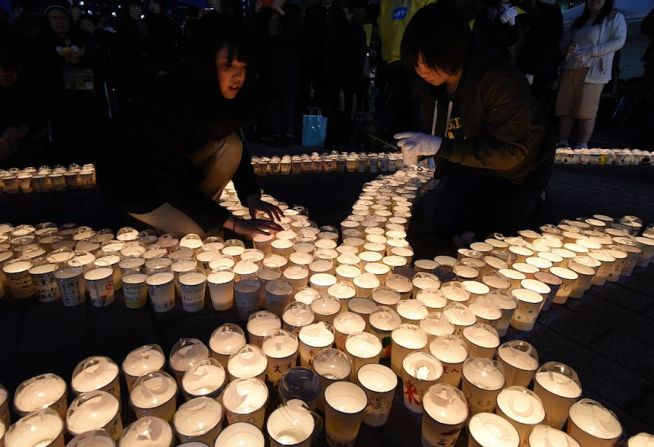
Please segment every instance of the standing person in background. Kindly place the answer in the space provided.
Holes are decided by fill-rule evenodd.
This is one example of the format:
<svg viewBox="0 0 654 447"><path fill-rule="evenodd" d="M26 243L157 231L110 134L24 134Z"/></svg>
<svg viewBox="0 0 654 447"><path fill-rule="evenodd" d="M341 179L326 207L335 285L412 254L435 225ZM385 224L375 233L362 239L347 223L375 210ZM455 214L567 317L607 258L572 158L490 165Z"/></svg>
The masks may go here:
<svg viewBox="0 0 654 447"><path fill-rule="evenodd" d="M259 84L263 105L259 119L259 131L261 136L266 139L295 138L296 120L296 107L297 97L300 92L299 65L299 52L301 33L301 20L299 8L289 1L274 1L271 7L261 7L254 17L254 24L257 43L257 56L259 71Z"/></svg>
<svg viewBox="0 0 654 447"><path fill-rule="evenodd" d="M150 43L149 44L154 66L158 75L169 72L178 63L181 58L182 48L182 39L180 27L171 19L166 14L166 6L164 0L149 0L148 5L148 10L145 15L145 20L148 30Z"/></svg>
<svg viewBox="0 0 654 447"><path fill-rule="evenodd" d="M560 47L563 31L563 17L560 6L553 0L537 0L532 12L526 16L524 21L525 33L525 45L518 59L518 63L531 85L532 98L540 102L546 112L546 116L553 115L555 81L557 80L560 62Z"/></svg>
<svg viewBox="0 0 654 447"><path fill-rule="evenodd" d="M486 0L486 5L478 14L474 24L474 32L484 41L490 46L496 49L508 60L512 60L512 48L518 42L520 35L520 25L515 21L518 14L517 7L512 4L511 0Z"/></svg>
<svg viewBox="0 0 654 447"><path fill-rule="evenodd" d="M637 90L638 96L636 100L635 112L634 116L639 125L639 142L641 147L654 147L654 8L641 23L641 32L651 41L643 55L642 60L644 67L644 72Z"/></svg>
<svg viewBox="0 0 654 447"><path fill-rule="evenodd" d="M576 148L586 148L593 133L603 87L612 79L613 55L625 45L627 31L627 27L623 14L613 9L614 0L586 0L584 11L574 22L570 32L563 41L564 61L556 103L556 115L559 119L559 146L569 146L570 135L576 121L577 127Z"/></svg>

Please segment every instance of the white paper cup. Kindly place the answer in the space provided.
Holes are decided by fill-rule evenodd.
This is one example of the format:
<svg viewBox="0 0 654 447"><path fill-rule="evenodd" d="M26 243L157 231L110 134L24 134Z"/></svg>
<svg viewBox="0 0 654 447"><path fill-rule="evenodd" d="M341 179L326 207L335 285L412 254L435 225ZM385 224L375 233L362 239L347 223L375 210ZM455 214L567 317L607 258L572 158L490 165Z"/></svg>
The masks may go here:
<svg viewBox="0 0 654 447"><path fill-rule="evenodd" d="M31 413L23 417L13 425L9 427L4 437L4 443L5 447L64 447L64 423L61 417L57 413L50 409L43 409L38 411Z"/></svg>
<svg viewBox="0 0 654 447"><path fill-rule="evenodd" d="M92 430L105 430L114 440L118 440L122 436L123 428L120 412L120 403L115 397L108 393L103 391L94 391L80 394L72 403L67 413L66 423L68 431L74 436Z"/></svg>
<svg viewBox="0 0 654 447"><path fill-rule="evenodd" d="M172 310L175 305L175 295L174 274L171 272L158 272L147 277L146 282L148 286L148 292L152 306L155 312L160 313L166 312Z"/></svg>
<svg viewBox="0 0 654 447"><path fill-rule="evenodd" d="M32 267L29 271L32 276L32 279L37 297L42 302L50 302L58 300L61 296L61 294L54 275L57 268L56 264L45 264Z"/></svg>
<svg viewBox="0 0 654 447"><path fill-rule="evenodd" d="M364 390L368 399L368 403L364 411L363 418L363 423L372 427L379 427L385 425L388 420L390 413L397 384L397 376L386 366L375 364L369 364L361 367L357 372L356 376L357 382Z"/></svg>
<svg viewBox="0 0 654 447"><path fill-rule="evenodd" d="M430 354L423 352L414 352L407 355L402 362L403 370L403 398L405 406L411 411L415 413L423 413L423 397L429 387L437 382L441 377L443 373L443 367L440 361Z"/></svg>
<svg viewBox="0 0 654 447"><path fill-rule="evenodd" d="M526 331L530 331L534 326L540 312L544 299L541 294L525 289L514 289L512 292L513 297L517 300L517 307L513 315L511 326L517 330Z"/></svg>
<svg viewBox="0 0 654 447"><path fill-rule="evenodd" d="M268 399L268 389L263 381L257 379L238 379L228 384L222 398L226 413L227 420L230 425L239 422L246 422L262 429L264 424L266 406Z"/></svg>
<svg viewBox="0 0 654 447"><path fill-rule="evenodd" d="M494 411L496 404L496 398L500 391L504 387L505 381L501 365L494 360L483 358L470 358L463 364L462 385L463 391L468 401L470 409L470 414L474 414Z"/></svg>
<svg viewBox="0 0 654 447"><path fill-rule="evenodd" d="M35 291L32 277L28 271L34 266L30 261L24 260L11 260L4 264L2 268L6 281L6 288L10 293L11 296L16 299L25 299L34 295Z"/></svg>
<svg viewBox="0 0 654 447"><path fill-rule="evenodd" d="M616 415L599 403L590 399L582 399L570 407L569 412L568 432L574 439L578 441L581 447L612 447L616 445L622 433L622 427Z"/></svg>
<svg viewBox="0 0 654 447"><path fill-rule="evenodd" d="M131 273L122 277L122 287L125 306L130 309L136 309L145 306L147 300L148 286L146 283L146 275L141 273Z"/></svg>
<svg viewBox="0 0 654 447"><path fill-rule="evenodd" d="M315 427L314 415L304 406L305 404L301 400L292 399L276 410L272 412L267 421L267 431L269 435L271 447L310 447Z"/></svg>
<svg viewBox="0 0 654 447"><path fill-rule="evenodd" d="M483 412L473 416L468 423L469 437L468 447L491 447L495 446L508 447L518 447L520 443L519 435L511 423L500 416L491 413Z"/></svg>
<svg viewBox="0 0 654 447"><path fill-rule="evenodd" d="M182 306L185 311L191 313L199 312L203 309L204 305L206 289L206 281L207 277L202 273L198 272L189 272L187 273L180 274L179 281L180 285Z"/></svg>
<svg viewBox="0 0 654 447"><path fill-rule="evenodd" d="M541 366L535 375L534 382L534 392L540 397L546 412L546 424L554 428L562 429L568 417L569 408L580 398L582 390L579 380L575 371L566 365L554 362L548 362Z"/></svg>
<svg viewBox="0 0 654 447"><path fill-rule="evenodd" d="M130 405L134 411L138 419L148 416L152 416L157 417L169 422L172 421L176 408L176 400L178 389L177 382L167 373L160 371L156 371L147 374L138 379L130 394Z"/></svg>
<svg viewBox="0 0 654 447"><path fill-rule="evenodd" d="M325 427L327 444L331 447L352 447L355 445L362 419L363 413L367 405L368 401L366 394L362 388L357 385L347 382L335 382L327 387L325 391L325 399L326 403L325 412Z"/></svg>
<svg viewBox="0 0 654 447"><path fill-rule="evenodd" d="M543 422L546 414L539 397L529 389L518 386L504 388L497 397L497 405L496 410L497 414L501 416L511 423L519 434L520 440L520 445L528 446L529 434L535 426Z"/></svg>
<svg viewBox="0 0 654 447"><path fill-rule="evenodd" d="M223 415L222 405L215 400L207 397L198 397L183 404L177 409L173 421L173 425L180 441L184 443L191 442L201 443L208 446L212 446L222 429Z"/></svg>
<svg viewBox="0 0 654 447"><path fill-rule="evenodd" d="M216 440L214 447L241 447L245 446L250 447L264 447L265 443L265 439L260 429L250 423L237 422L226 427L221 433Z"/></svg>
<svg viewBox="0 0 654 447"><path fill-rule="evenodd" d="M459 438L461 431L468 416L468 406L464 395L459 389L446 384L431 385L425 394L423 401L424 411L422 417L421 431L422 447L454 446Z"/></svg>
<svg viewBox="0 0 654 447"><path fill-rule="evenodd" d="M95 307L105 307L111 305L114 300L113 268L96 268L90 270L84 274L87 292L88 291L91 303Z"/></svg>

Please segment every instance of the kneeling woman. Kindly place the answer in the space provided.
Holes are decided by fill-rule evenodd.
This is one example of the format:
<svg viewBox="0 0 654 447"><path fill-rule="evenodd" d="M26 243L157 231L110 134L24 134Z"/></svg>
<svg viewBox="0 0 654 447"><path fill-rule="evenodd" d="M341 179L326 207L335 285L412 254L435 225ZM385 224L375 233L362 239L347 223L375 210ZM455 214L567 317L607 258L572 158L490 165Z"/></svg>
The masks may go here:
<svg viewBox="0 0 654 447"><path fill-rule="evenodd" d="M248 55L244 39L239 30L226 19L217 14L211 14L202 18L193 30L187 63L176 72L158 78L137 103L118 118L108 139L113 144L98 157L100 186L109 201L135 218L162 232L209 234L225 228L247 237L260 233L274 232L282 229L272 221L255 219L256 212L261 211L274 219L281 217L281 211L273 205L263 201L250 162L250 156L244 148L240 129L256 111L247 101L247 67ZM253 220L236 219L216 202L229 180L234 182L240 201L249 208Z"/></svg>

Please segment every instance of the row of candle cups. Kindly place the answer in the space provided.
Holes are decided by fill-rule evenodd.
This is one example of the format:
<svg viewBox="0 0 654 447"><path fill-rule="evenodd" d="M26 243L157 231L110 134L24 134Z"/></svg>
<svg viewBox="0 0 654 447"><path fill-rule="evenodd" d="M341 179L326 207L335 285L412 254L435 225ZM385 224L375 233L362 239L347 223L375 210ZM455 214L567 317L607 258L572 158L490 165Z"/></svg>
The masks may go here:
<svg viewBox="0 0 654 447"><path fill-rule="evenodd" d="M57 166L51 169L50 167L44 166L38 169L31 167L22 169L14 168L7 170L0 170L0 192L11 194L20 192L25 193L51 191L49 190L60 191L65 189L88 188L95 187L96 181L95 167L91 163L81 166L74 164L66 168L62 166Z"/></svg>
<svg viewBox="0 0 654 447"><path fill-rule="evenodd" d="M555 161L558 164L564 164L603 165L650 165L652 155L650 151L635 149L598 149L600 148L586 149L557 148L556 152Z"/></svg>
<svg viewBox="0 0 654 447"><path fill-rule="evenodd" d="M256 175L273 175L335 173L361 173L368 172L372 173L383 172L392 173L402 169L404 165L400 154L390 153L340 153L333 151L329 153L293 156L288 155L268 157L253 157L251 162Z"/></svg>

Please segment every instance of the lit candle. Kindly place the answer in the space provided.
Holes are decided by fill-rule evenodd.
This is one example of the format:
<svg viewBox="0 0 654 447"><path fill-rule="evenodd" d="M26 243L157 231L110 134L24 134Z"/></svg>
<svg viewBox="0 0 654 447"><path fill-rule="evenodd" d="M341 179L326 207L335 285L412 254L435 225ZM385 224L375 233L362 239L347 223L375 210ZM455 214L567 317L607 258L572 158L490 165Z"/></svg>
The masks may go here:
<svg viewBox="0 0 654 447"><path fill-rule="evenodd" d="M203 443L207 445L212 445L221 431L222 425L223 413L221 404L212 399L204 397L200 397L182 404L177 411L174 417L174 427L181 442L194 442Z"/></svg>
<svg viewBox="0 0 654 447"><path fill-rule="evenodd" d="M326 438L328 445L335 446L352 447L355 445L364 411L368 403L367 395L361 387L352 383L342 381L333 383L326 388L325 393L325 426Z"/></svg>
<svg viewBox="0 0 654 447"><path fill-rule="evenodd" d="M61 417L65 417L67 408L66 393L66 382L57 375L46 373L27 380L21 383L16 390L14 397L14 407L20 416L24 416L32 412L50 407L58 413Z"/></svg>
<svg viewBox="0 0 654 447"><path fill-rule="evenodd" d="M284 373L296 365L297 361L297 355L299 347L299 343L297 338L294 334L281 329L270 331L264 340L263 345L263 351L268 359L267 379L274 384L278 383Z"/></svg>
<svg viewBox="0 0 654 447"><path fill-rule="evenodd" d="M77 394L99 390L105 391L113 395L116 399L120 399L119 369L115 362L107 357L101 356L94 356L81 361L76 367L73 372L71 384L73 391Z"/></svg>
<svg viewBox="0 0 654 447"><path fill-rule="evenodd" d="M443 313L454 326L456 335L461 335L463 330L467 327L472 326L476 321L476 317L466 305L456 302L446 305Z"/></svg>
<svg viewBox="0 0 654 447"><path fill-rule="evenodd" d="M508 280L511 284L511 289L519 288L521 281L527 278L527 276L521 272L517 271L513 269L502 269L497 272L500 276Z"/></svg>
<svg viewBox="0 0 654 447"><path fill-rule="evenodd" d="M192 363L196 361L208 358L209 354L208 348L200 340L192 338L182 338L172 347L169 358L169 365L178 380L181 380L184 373L190 368Z"/></svg>
<svg viewBox="0 0 654 447"><path fill-rule="evenodd" d="M123 428L120 413L120 405L119 400L107 392L101 391L93 391L86 393L82 393L72 402L67 414L66 423L68 430L71 434L76 435L93 430L105 430L114 440L118 440L122 434Z"/></svg>
<svg viewBox="0 0 654 447"><path fill-rule="evenodd" d="M122 364L122 369L125 375L128 391L131 391L137 379L151 372L161 370L165 364L165 357L161 348L157 345L145 345L131 351L125 358Z"/></svg>
<svg viewBox="0 0 654 447"><path fill-rule="evenodd" d="M329 324L323 321L317 321L319 322L303 327L300 331L299 335L300 345L300 357L302 366L311 366L315 357L319 351L325 348L331 347L335 340L333 329Z"/></svg>
<svg viewBox="0 0 654 447"><path fill-rule="evenodd" d="M513 315L511 326L518 330L525 331L529 331L533 328L542 306L544 300L542 295L531 290L523 289L516 289L511 292L513 297L517 300L517 307Z"/></svg>
<svg viewBox="0 0 654 447"><path fill-rule="evenodd" d="M402 373L402 362L407 355L412 351L419 351L424 349L427 345L428 341L426 332L418 326L413 324L403 324L393 331L391 337L392 341L391 356L391 367L398 376Z"/></svg>
<svg viewBox="0 0 654 447"><path fill-rule="evenodd" d="M618 419L615 414L599 403L590 399L582 399L571 406L569 412L570 421L568 428L568 433L580 443L581 447L604 447L615 446L618 439L622 433L622 428Z"/></svg>
<svg viewBox="0 0 654 447"><path fill-rule="evenodd" d="M232 307L235 293L234 286L235 274L230 271L227 270L223 271L219 271L209 274L207 277L208 286L212 302L212 305L215 310L226 310Z"/></svg>
<svg viewBox="0 0 654 447"><path fill-rule="evenodd" d="M443 367L440 361L431 354L423 352L414 352L407 355L402 362L403 376L403 398L405 406L411 411L417 413L422 413L423 409L423 397L429 387L434 384L440 379L443 373Z"/></svg>
<svg viewBox="0 0 654 447"><path fill-rule="evenodd" d="M385 286L379 286L372 294L372 300L377 304L381 306L390 306L395 307L400 301L401 297L398 293Z"/></svg>
<svg viewBox="0 0 654 447"><path fill-rule="evenodd" d="M490 413L482 412L473 416L469 421L468 426L470 434L469 447L518 447L520 443L520 439L518 434L514 427L506 420L500 416Z"/></svg>
<svg viewBox="0 0 654 447"><path fill-rule="evenodd" d="M268 311L260 311L253 314L249 317L247 325L248 337L250 344L257 346L261 346L264 338L271 330L281 328L281 321L276 315Z"/></svg>
<svg viewBox="0 0 654 447"><path fill-rule="evenodd" d="M434 273L438 265L435 261L428 259L423 259L415 261L414 265L417 271L419 272Z"/></svg>
<svg viewBox="0 0 654 447"><path fill-rule="evenodd" d="M155 273L147 277L146 282L148 286L148 292L154 311L160 313L169 311L174 307L175 297L174 274L171 272L161 272L159 273Z"/></svg>
<svg viewBox="0 0 654 447"><path fill-rule="evenodd" d="M254 378L233 380L226 388L222 398L225 409L228 422L230 426L238 422L247 422L257 427L263 427L265 415L266 404L268 400L268 389L264 382Z"/></svg>
<svg viewBox="0 0 654 447"><path fill-rule="evenodd" d="M286 306L282 315L282 320L284 324L284 329L292 333L297 336L301 328L314 322L314 315L309 305L302 302L295 301L295 302L290 303Z"/></svg>
<svg viewBox="0 0 654 447"><path fill-rule="evenodd" d="M413 299L399 301L397 308L397 313L401 316L404 323L410 323L417 324L425 318L426 318L429 312L426 306L421 302L417 300Z"/></svg>
<svg viewBox="0 0 654 447"><path fill-rule="evenodd" d="M235 324L231 323L225 323L216 329L212 334L209 340L209 345L212 357L217 359L224 368L226 368L229 357L240 348L246 344L246 339L243 330Z"/></svg>
<svg viewBox="0 0 654 447"><path fill-rule="evenodd" d="M457 264L459 265L454 266L452 270L458 279L462 281L465 280L474 280L480 276L480 271L476 268L469 265L461 264Z"/></svg>
<svg viewBox="0 0 654 447"><path fill-rule="evenodd" d="M235 351L229 358L227 369L231 380L247 378L257 378L261 380L265 379L266 369L267 371L268 361L262 350L258 346L246 344Z"/></svg>
<svg viewBox="0 0 654 447"><path fill-rule="evenodd" d="M254 279L259 268L258 264L250 260L241 260L235 264L234 269L234 273L236 277L236 282L240 281L244 279Z"/></svg>
<svg viewBox="0 0 654 447"><path fill-rule="evenodd" d="M293 241L286 239L276 239L271 243L272 253L287 258L293 253Z"/></svg>
<svg viewBox="0 0 654 447"><path fill-rule="evenodd" d="M651 447L654 443L654 435L649 434L645 433L640 433L631 437L630 437L627 443L627 447Z"/></svg>
<svg viewBox="0 0 654 447"><path fill-rule="evenodd" d="M559 447L580 447L578 443L574 439L564 432L545 425L537 425L531 432L528 439L529 445L531 447L550 447L554 446Z"/></svg>
<svg viewBox="0 0 654 447"><path fill-rule="evenodd" d="M52 447L64 447L64 424L60 416L54 411L50 409L41 409L23 417L13 425L9 427L4 437L4 442L6 447L39 447L43 446Z"/></svg>
<svg viewBox="0 0 654 447"><path fill-rule="evenodd" d="M320 293L314 289L310 287L305 287L296 292L294 296L295 301L304 303L310 306L314 301L321 297Z"/></svg>
<svg viewBox="0 0 654 447"><path fill-rule="evenodd" d="M462 333L464 340L468 346L468 352L470 357L480 357L493 358L500 343L499 336L494 328L484 323L478 323L465 328Z"/></svg>
<svg viewBox="0 0 654 447"><path fill-rule="evenodd" d="M259 280L244 280L233 285L233 301L235 304L237 317L242 321L246 321L252 314L256 312L259 307L259 295L261 284ZM230 294L228 293L219 298L218 303L214 303L214 309L217 305L220 307L232 306L229 302ZM212 277L215 273L209 275L210 290L213 281L218 278ZM224 279L233 278L233 274L229 275L227 271ZM214 302L213 293L212 295L212 302ZM263 269L258 272L265 271L267 269Z"/></svg>
<svg viewBox="0 0 654 447"><path fill-rule="evenodd" d="M211 397L216 397L222 392L222 388L225 383L226 375L225 368L214 358L208 358L206 359L197 361L192 364L190 369L186 371L182 379L182 389L187 399L204 396Z"/></svg>
<svg viewBox="0 0 654 447"><path fill-rule="evenodd" d="M216 440L215 447L264 447L265 441L260 429L251 424L239 422L228 426L221 433Z"/></svg>
<svg viewBox="0 0 654 447"><path fill-rule="evenodd" d="M534 387L534 391L540 398L546 411L546 424L554 428L562 429L568 417L568 411L572 404L578 400L581 395L582 389L576 372L566 365L555 362L548 362L541 366L535 374Z"/></svg>
<svg viewBox="0 0 654 447"><path fill-rule="evenodd" d="M81 434L74 437L67 445L67 447L82 447L86 446L91 445L95 447L116 447L114 440L110 437L106 431L102 430L92 430Z"/></svg>
<svg viewBox="0 0 654 447"><path fill-rule="evenodd" d="M470 408L471 414L494 411L496 404L496 399L505 382L501 365L494 360L487 358L474 358L470 357L465 361L462 370L462 389L468 400Z"/></svg>
<svg viewBox="0 0 654 447"><path fill-rule="evenodd" d="M497 397L497 414L503 417L512 424L518 433L520 438L520 445L527 445L528 441L529 435L533 428L544 420L545 416L545 412L542 404L540 398L529 389L519 386L512 386L501 391Z"/></svg>
<svg viewBox="0 0 654 447"><path fill-rule="evenodd" d="M377 336L385 347L382 353L382 357L386 358L390 356L391 346L391 338L392 332L402 324L401 318L395 310L385 306L381 306L369 315L370 332Z"/></svg>
<svg viewBox="0 0 654 447"><path fill-rule="evenodd" d="M203 309L206 290L206 281L207 277L203 273L197 272L188 272L180 275L179 280L183 310L190 313L198 312Z"/></svg>
<svg viewBox="0 0 654 447"><path fill-rule="evenodd" d="M341 310L341 303L336 299L329 296L322 296L311 302L311 309L317 321L323 321L331 324L334 320L334 318Z"/></svg>
<svg viewBox="0 0 654 447"><path fill-rule="evenodd" d="M271 244L274 238L274 235L257 234L253 236L253 243L254 247L260 250L266 254L270 254L272 250L271 248Z"/></svg>
<svg viewBox="0 0 654 447"><path fill-rule="evenodd" d="M359 315L355 313L346 311L338 314L334 319L333 324L335 332L335 343L338 350L345 351L345 342L348 336L352 334L362 332L365 330L366 324L365 320Z"/></svg>
<svg viewBox="0 0 654 447"><path fill-rule="evenodd" d="M456 303L467 303L470 298L470 292L468 292L462 283L457 281L451 281L442 286L441 291L443 295L449 302Z"/></svg>
<svg viewBox="0 0 654 447"><path fill-rule="evenodd" d="M422 445L426 447L434 447L446 445L454 445L458 439L464 423L468 416L468 409L465 397L461 391L450 385L444 384L437 384L429 387L423 398L423 406L424 410L422 418Z"/></svg>
<svg viewBox="0 0 654 447"><path fill-rule="evenodd" d="M537 352L533 346L525 341L518 340L515 340L504 343L498 350L498 354L497 358L499 362L503 367L507 386L514 386L516 385L525 387L529 385L539 364Z"/></svg>
<svg viewBox="0 0 654 447"><path fill-rule="evenodd" d="M398 274L393 274L389 276L386 282L386 286L397 293L399 293L402 299L408 299L413 290L413 285L411 281L407 278Z"/></svg>
<svg viewBox="0 0 654 447"><path fill-rule="evenodd" d="M35 290L32 278L29 271L34 265L29 261L16 259L6 262L2 268L6 280L6 284L12 297L16 299L23 299L28 298L34 295Z"/></svg>
<svg viewBox="0 0 654 447"><path fill-rule="evenodd" d="M379 427L384 425L388 420L393 401L394 394L397 383L397 376L386 366L375 364L368 364L360 367L356 375L357 381L365 391L368 398L368 404L364 410L363 421L366 425L373 427Z"/></svg>
<svg viewBox="0 0 654 447"><path fill-rule="evenodd" d="M337 283L328 288L328 295L332 298L337 300L341 304L341 308L344 312L347 308L349 300L355 297L356 293L354 286L341 282L337 282Z"/></svg>
<svg viewBox="0 0 654 447"><path fill-rule="evenodd" d="M293 286L286 281L276 280L268 281L265 287L265 297L266 309L281 318L281 316L286 305L290 302L293 291Z"/></svg>
<svg viewBox="0 0 654 447"><path fill-rule="evenodd" d="M311 287L317 290L324 297L328 296L328 289L336 283L336 277L330 274L324 273L319 273L311 275L310 280Z"/></svg>
<svg viewBox="0 0 654 447"><path fill-rule="evenodd" d="M291 284L294 292L296 292L301 289L308 286L309 271L307 268L299 265L293 265L286 268L283 273L284 278L287 282Z"/></svg>

